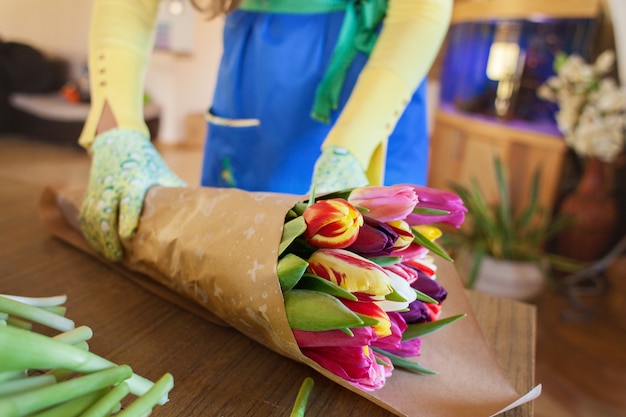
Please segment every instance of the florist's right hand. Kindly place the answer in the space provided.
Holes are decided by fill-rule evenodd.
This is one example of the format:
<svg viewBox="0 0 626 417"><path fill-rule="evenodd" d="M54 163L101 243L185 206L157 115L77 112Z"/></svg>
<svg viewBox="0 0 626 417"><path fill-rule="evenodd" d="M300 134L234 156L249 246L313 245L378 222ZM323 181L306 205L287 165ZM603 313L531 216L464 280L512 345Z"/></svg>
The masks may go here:
<svg viewBox="0 0 626 417"><path fill-rule="evenodd" d="M99 135L94 141L91 148L92 164L87 192L82 204L80 216L80 224L85 237L91 246L111 261L119 261L124 254L120 239L131 238L137 228L145 195L150 187L155 185L168 186L187 186L171 171L147 137L136 131L128 129L113 129Z"/></svg>

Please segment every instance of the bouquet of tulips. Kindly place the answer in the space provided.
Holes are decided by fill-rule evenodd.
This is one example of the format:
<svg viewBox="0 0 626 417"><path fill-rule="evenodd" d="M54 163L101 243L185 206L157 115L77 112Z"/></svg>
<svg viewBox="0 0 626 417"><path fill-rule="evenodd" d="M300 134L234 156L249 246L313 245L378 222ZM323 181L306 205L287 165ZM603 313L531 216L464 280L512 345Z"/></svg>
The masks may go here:
<svg viewBox="0 0 626 417"><path fill-rule="evenodd" d="M399 185L363 187L327 195L320 199L296 204L288 213L279 249L278 276L284 297L287 318L302 353L328 370L361 389L370 390L381 388L395 366L414 372L431 373L435 372L405 358L419 356L420 337L451 323L464 315L458 315L439 320L441 305L448 293L436 280L436 266L430 251L447 258L447 254L434 242L442 233L434 224L442 222L457 227L463 222L465 209L460 198L452 194L423 187Z"/></svg>
<svg viewBox="0 0 626 417"><path fill-rule="evenodd" d="M217 324L229 326L276 353L306 365L340 385L399 415L421 415L425 409L432 416L444 416L462 409L468 411L464 415L492 415L520 399L491 354L447 255L437 244L441 224L460 227L467 209L456 194L420 186L399 185L384 187L369 186L309 197L294 195L204 187L152 187L147 193L137 233L123 242L125 256L119 265L106 263L149 290ZM80 232L78 221L82 192L45 190L40 209L44 224L54 235L97 257ZM422 378L412 372L437 373L436 377ZM467 375L481 374L481 384ZM421 394L418 400L411 396L417 389Z"/></svg>

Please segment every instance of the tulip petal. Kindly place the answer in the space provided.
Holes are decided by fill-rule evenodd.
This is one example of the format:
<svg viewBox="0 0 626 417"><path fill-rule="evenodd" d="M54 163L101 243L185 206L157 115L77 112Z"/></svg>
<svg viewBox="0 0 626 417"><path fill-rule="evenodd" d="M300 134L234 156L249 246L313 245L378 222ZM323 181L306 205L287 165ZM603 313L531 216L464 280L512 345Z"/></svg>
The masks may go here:
<svg viewBox="0 0 626 417"><path fill-rule="evenodd" d="M416 206L416 210L407 216L406 221L412 225L418 225L442 223L448 224L457 228L463 223L467 210L462 199L457 194L442 190L421 186L413 186L413 190L417 194L419 202ZM423 214L423 208L446 211L449 214Z"/></svg>
<svg viewBox="0 0 626 417"><path fill-rule="evenodd" d="M363 207L369 210L367 215L380 221L384 222L403 219L412 212L415 206L418 202L418 198L412 186L404 185L395 185L393 186L371 186L355 188L350 195L348 201L358 207Z"/></svg>
<svg viewBox="0 0 626 417"><path fill-rule="evenodd" d="M326 279L353 293L361 293L369 296L372 298L382 299L385 295L391 292L391 288L389 284L390 280L385 271L380 267L367 259L349 251L341 249L320 249L309 257L309 272Z"/></svg>
<svg viewBox="0 0 626 417"><path fill-rule="evenodd" d="M372 341L378 338L371 327L360 327L354 329L351 335L347 334L341 330L317 331L313 332L311 331L293 330L293 332L299 347L303 348L341 346L363 346L371 344Z"/></svg>
<svg viewBox="0 0 626 417"><path fill-rule="evenodd" d="M306 208L302 216L306 224L306 229L304 236L308 243L323 248L344 248L352 244L357 238L359 230L363 223L363 217L359 211L352 205L344 200L332 199L319 201Z"/></svg>
<svg viewBox="0 0 626 417"><path fill-rule="evenodd" d="M387 274L390 278L391 286L396 294L393 298L400 297L404 300L394 300L386 299L383 301L375 302L385 311L401 311L407 309L412 302L416 300L417 295L415 291L408 282L398 275L391 271L387 270Z"/></svg>
<svg viewBox="0 0 626 417"><path fill-rule="evenodd" d="M284 295L287 318L292 329L312 331L321 331L351 327L358 327L363 325L363 321L354 313L342 304L337 298L321 292L306 290L293 289Z"/></svg>

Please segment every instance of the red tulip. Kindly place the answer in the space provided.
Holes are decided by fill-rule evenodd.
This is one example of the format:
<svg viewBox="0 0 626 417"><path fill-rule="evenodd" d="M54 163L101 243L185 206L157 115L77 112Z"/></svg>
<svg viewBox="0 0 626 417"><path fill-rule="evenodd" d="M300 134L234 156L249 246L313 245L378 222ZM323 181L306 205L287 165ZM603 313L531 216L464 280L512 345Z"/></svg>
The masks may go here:
<svg viewBox="0 0 626 417"><path fill-rule="evenodd" d="M323 248L345 248L354 242L357 238L359 230L363 223L363 219L361 213L352 205L346 201L341 199L331 199L327 200L320 200L305 209L303 216L307 226L304 236L310 244Z"/></svg>

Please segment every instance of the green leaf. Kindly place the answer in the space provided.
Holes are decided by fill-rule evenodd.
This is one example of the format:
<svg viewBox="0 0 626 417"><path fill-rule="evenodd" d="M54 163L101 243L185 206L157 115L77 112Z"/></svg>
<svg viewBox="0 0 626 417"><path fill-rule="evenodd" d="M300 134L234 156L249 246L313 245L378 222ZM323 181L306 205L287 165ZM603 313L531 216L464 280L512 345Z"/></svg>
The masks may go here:
<svg viewBox="0 0 626 417"><path fill-rule="evenodd" d="M371 327L375 326L379 324L379 320L377 320L373 317L357 313L357 314L361 319L363 321L363 325L360 327Z"/></svg>
<svg viewBox="0 0 626 417"><path fill-rule="evenodd" d="M414 289L415 292L417 296L417 300L424 302L426 302L432 304L439 304L439 302L433 298L422 292L416 289Z"/></svg>
<svg viewBox="0 0 626 417"><path fill-rule="evenodd" d="M458 315L453 316L442 319L436 321L424 323L414 323L408 324L407 328L403 334L402 340L404 341L409 340L426 335L427 334L432 333L456 321L461 318L465 317L467 314L463 313Z"/></svg>
<svg viewBox="0 0 626 417"><path fill-rule="evenodd" d="M392 292L388 294L385 296L385 300L399 302L406 302L407 300L399 293L392 286Z"/></svg>
<svg viewBox="0 0 626 417"><path fill-rule="evenodd" d="M487 248L483 242L478 242L471 253L473 257L472 263L466 285L467 288L474 288L477 279L479 274L482 262L486 254Z"/></svg>
<svg viewBox="0 0 626 417"><path fill-rule="evenodd" d="M417 214L430 215L434 215L438 216L442 215L446 215L450 214L450 211L446 210L438 209L423 207L415 207L412 213Z"/></svg>
<svg viewBox="0 0 626 417"><path fill-rule="evenodd" d="M277 273L282 292L285 293L292 289L299 281L308 267L309 263L303 259L293 254L289 253L278 261L277 268Z"/></svg>
<svg viewBox="0 0 626 417"><path fill-rule="evenodd" d="M280 256L289 245L298 237L303 234L306 230L306 223L303 217L301 216L296 218L285 223L283 230L281 241L279 245L278 255Z"/></svg>
<svg viewBox="0 0 626 417"><path fill-rule="evenodd" d="M340 328L342 329L338 329L352 338L354 335L353 331L349 328Z"/></svg>
<svg viewBox="0 0 626 417"><path fill-rule="evenodd" d="M305 210L308 206L308 204L303 202L298 202L300 203L296 203L292 209L292 210L296 215L301 216Z"/></svg>
<svg viewBox="0 0 626 417"><path fill-rule="evenodd" d="M438 373L417 363L410 360L390 353L379 348L372 347L372 350L388 358L391 362L396 368L401 368L409 372L426 374L435 375Z"/></svg>
<svg viewBox="0 0 626 417"><path fill-rule="evenodd" d="M322 292L307 290L293 289L284 296L287 318L292 329L311 331L322 331L362 326L363 322L358 316L342 304L337 298Z"/></svg>
<svg viewBox="0 0 626 417"><path fill-rule="evenodd" d="M445 251L445 250L419 232L413 229L414 238L414 242L422 246L436 254L440 256L444 259L452 262L453 260Z"/></svg>
<svg viewBox="0 0 626 417"><path fill-rule="evenodd" d="M313 274L305 273L300 281L298 288L303 289L323 292L334 296L356 301L358 300L354 294L344 289L338 285L328 280L327 280Z"/></svg>
<svg viewBox="0 0 626 417"><path fill-rule="evenodd" d="M507 240L510 238L508 231L512 230L512 211L510 201L510 195L507 176L504 170L501 159L498 157L494 157L494 166L498 188L500 203L498 206L500 219L503 225L502 231L507 234L504 239Z"/></svg>
<svg viewBox="0 0 626 417"><path fill-rule="evenodd" d="M382 267L394 265L402 260L402 257L394 256L382 256L380 257L375 257L369 258L367 259L371 261Z"/></svg>

